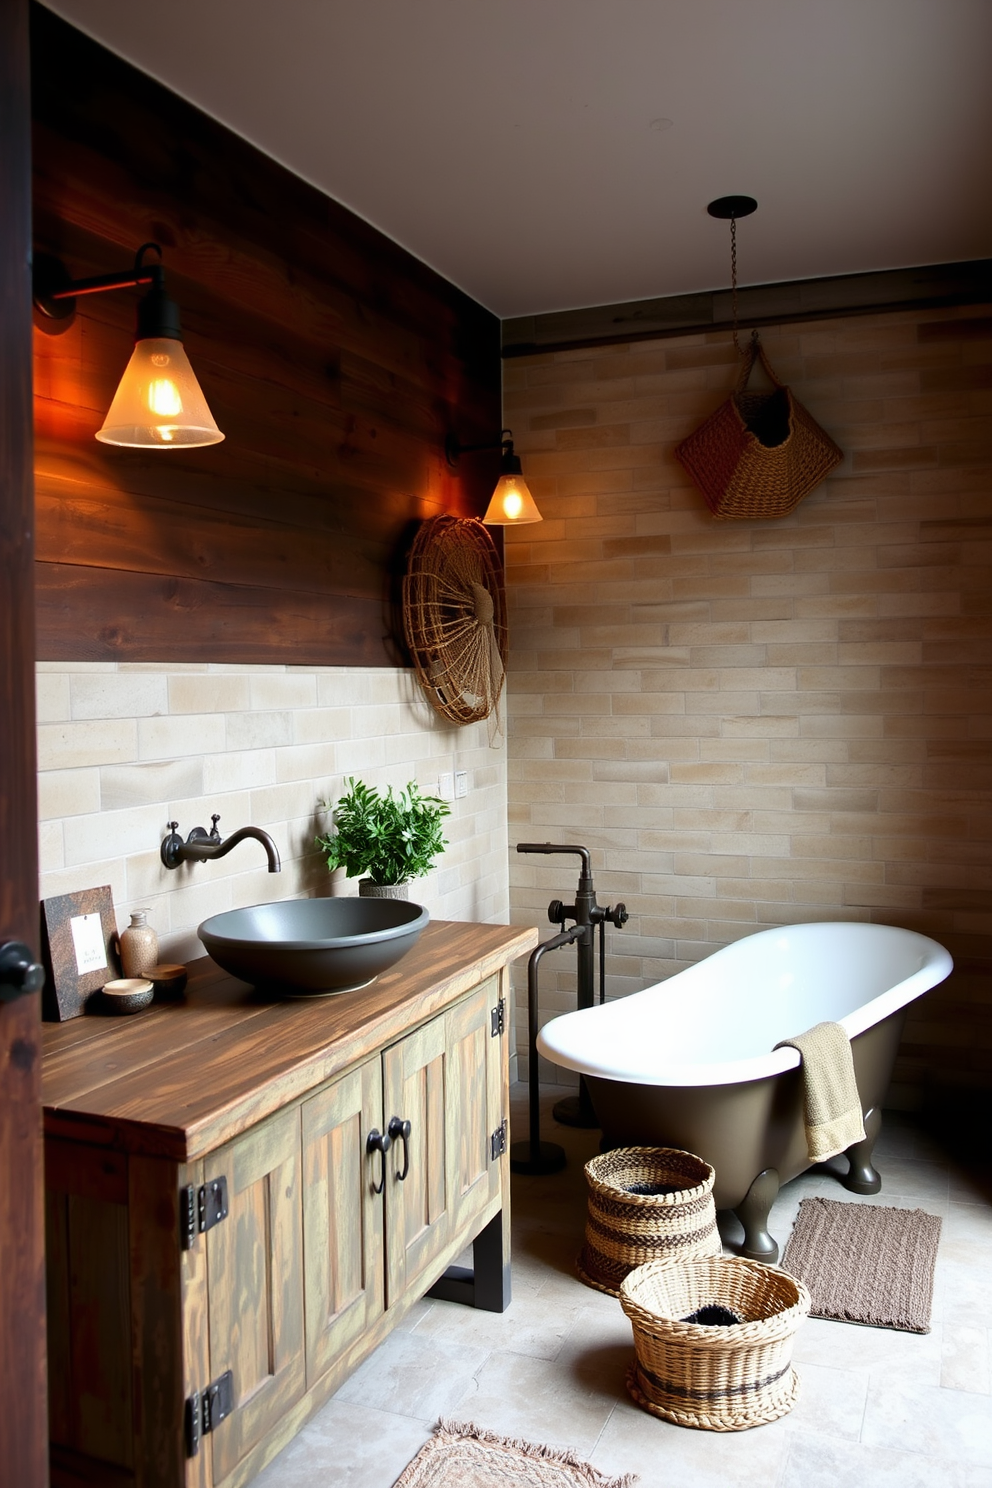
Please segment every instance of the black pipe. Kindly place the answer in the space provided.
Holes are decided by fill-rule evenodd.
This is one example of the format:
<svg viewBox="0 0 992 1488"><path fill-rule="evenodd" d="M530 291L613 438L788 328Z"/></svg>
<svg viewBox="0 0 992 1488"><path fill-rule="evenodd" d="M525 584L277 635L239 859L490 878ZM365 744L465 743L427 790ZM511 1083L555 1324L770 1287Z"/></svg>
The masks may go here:
<svg viewBox="0 0 992 1488"><path fill-rule="evenodd" d="M567 906L556 900L549 912L553 922L564 924L565 919L571 918L577 923L577 1008L584 1009L592 1007L595 1001L595 954L594 945L595 923L606 914L597 905L592 873L590 849L580 845L542 843L519 843L517 852L546 855L573 854L582 858L574 905ZM557 1102L553 1109L554 1118L563 1124L586 1129L595 1129L599 1126L584 1077L580 1075L578 1096L568 1096Z"/></svg>
<svg viewBox="0 0 992 1488"><path fill-rule="evenodd" d="M542 1142L540 1138L540 1109L537 1042L538 1030L538 969L540 961L545 953L571 943L582 933L582 927L576 926L569 930L563 931L541 944L532 952L528 962L529 1066L528 1074L529 1092L529 1137L527 1141L512 1144L510 1150L510 1169L517 1173L546 1174L560 1170L565 1164L564 1148L556 1144Z"/></svg>
<svg viewBox="0 0 992 1488"><path fill-rule="evenodd" d="M521 853L545 855L573 854L582 858L574 905L566 905L558 900L552 901L548 911L551 922L563 926L568 918L575 921L573 929L551 939L533 953L528 973L528 994L531 1025L531 1149L539 1154L539 1115L536 1070L537 1004L537 964L542 950L555 948L573 940L577 942L577 1006L581 1009L591 1008L595 1002L595 928L600 926L600 1001L605 1000L605 925L607 921L621 929L629 917L623 903L609 909L598 906L593 881L590 850L582 845L543 843L519 843L516 850ZM553 1107L554 1118L563 1124L595 1130L599 1125L584 1076L580 1075L578 1096L565 1097ZM518 1171L555 1171L551 1169L519 1167L510 1163Z"/></svg>

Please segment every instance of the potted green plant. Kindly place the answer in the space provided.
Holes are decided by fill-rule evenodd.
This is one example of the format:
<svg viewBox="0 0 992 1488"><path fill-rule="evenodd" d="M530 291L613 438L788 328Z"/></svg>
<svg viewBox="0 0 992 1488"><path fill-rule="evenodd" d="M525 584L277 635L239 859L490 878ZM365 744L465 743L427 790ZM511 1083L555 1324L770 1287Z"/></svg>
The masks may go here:
<svg viewBox="0 0 992 1488"><path fill-rule="evenodd" d="M451 808L440 798L422 795L414 781L396 794L390 786L384 794L353 777L347 777L347 789L333 809L334 834L316 837L316 844L325 854L329 870L344 868L348 877L360 876L359 892L362 896L407 898L407 881L430 871L436 856L447 846L440 824Z"/></svg>

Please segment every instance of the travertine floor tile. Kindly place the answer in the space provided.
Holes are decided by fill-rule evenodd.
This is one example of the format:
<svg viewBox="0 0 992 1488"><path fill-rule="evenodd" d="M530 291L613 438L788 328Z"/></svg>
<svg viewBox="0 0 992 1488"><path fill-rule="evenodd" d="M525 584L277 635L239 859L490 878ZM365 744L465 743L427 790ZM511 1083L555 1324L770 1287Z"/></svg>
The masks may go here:
<svg viewBox="0 0 992 1488"><path fill-rule="evenodd" d="M950 1462L959 1462L992 1469L992 1397L912 1383L903 1378L873 1377L870 1385L861 1440L867 1445L914 1451Z"/></svg>
<svg viewBox="0 0 992 1488"><path fill-rule="evenodd" d="M765 1488L778 1482L790 1441L781 1421L745 1432L715 1433L680 1427L656 1418L626 1399L619 1402L589 1459L600 1471L608 1474L639 1473L642 1488L732 1488Z"/></svg>
<svg viewBox="0 0 992 1488"><path fill-rule="evenodd" d="M334 1398L339 1402L362 1403L372 1400L386 1404L394 1413L428 1419L451 1414L460 1404L468 1389L473 1374L485 1364L490 1351L487 1347L421 1338L418 1333L396 1331L385 1340L345 1383Z"/></svg>
<svg viewBox="0 0 992 1488"><path fill-rule="evenodd" d="M629 1348L625 1339L624 1344L581 1352L569 1359L541 1360L506 1351L494 1352L469 1385L455 1415L502 1434L562 1446L572 1446L582 1455L590 1454L617 1401L617 1386Z"/></svg>
<svg viewBox="0 0 992 1488"><path fill-rule="evenodd" d="M941 1456L929 1457L910 1452L847 1442L809 1432L792 1435L777 1488L992 1488L992 1470L951 1461Z"/></svg>
<svg viewBox="0 0 992 1488"><path fill-rule="evenodd" d="M434 1420L421 1420L358 1404L333 1399L253 1482L254 1488L332 1488L389 1488L431 1434Z"/></svg>

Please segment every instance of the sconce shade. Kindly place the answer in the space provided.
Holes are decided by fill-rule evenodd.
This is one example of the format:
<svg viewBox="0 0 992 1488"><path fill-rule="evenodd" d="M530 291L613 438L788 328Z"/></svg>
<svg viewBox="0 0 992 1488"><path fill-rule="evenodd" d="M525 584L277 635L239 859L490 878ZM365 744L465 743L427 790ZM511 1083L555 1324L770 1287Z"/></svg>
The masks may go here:
<svg viewBox="0 0 992 1488"><path fill-rule="evenodd" d="M497 484L483 520L484 525L519 525L543 520L526 483L521 474L503 474Z"/></svg>
<svg viewBox="0 0 992 1488"><path fill-rule="evenodd" d="M162 336L150 336L138 340L102 427L96 434L97 440L112 445L145 448L187 448L215 444L225 439L211 413L180 340Z"/></svg>

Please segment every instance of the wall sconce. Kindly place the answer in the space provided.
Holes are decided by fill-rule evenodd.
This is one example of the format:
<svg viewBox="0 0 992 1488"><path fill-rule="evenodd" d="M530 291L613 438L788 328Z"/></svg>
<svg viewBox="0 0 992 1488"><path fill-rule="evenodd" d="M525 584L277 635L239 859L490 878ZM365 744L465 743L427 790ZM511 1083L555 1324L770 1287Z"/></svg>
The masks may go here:
<svg viewBox="0 0 992 1488"><path fill-rule="evenodd" d="M72 281L60 260L37 254L34 269L34 303L42 315L59 322L73 316L77 296L149 284L150 289L137 306L136 345L101 428L95 439L111 445L142 448L189 448L219 443L225 435L218 429L183 348L178 305L165 292L162 264L144 265L143 258L147 250L163 251L157 243L146 243L137 251L133 270Z"/></svg>
<svg viewBox="0 0 992 1488"><path fill-rule="evenodd" d="M502 429L499 441L463 446L455 435L448 435L445 442L446 457L450 466L456 469L460 453L501 448L501 473L486 512L482 520L484 524L514 526L543 520L523 477L520 458L514 452L511 429Z"/></svg>

